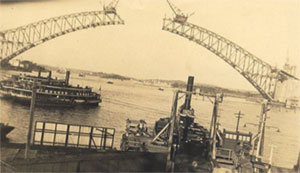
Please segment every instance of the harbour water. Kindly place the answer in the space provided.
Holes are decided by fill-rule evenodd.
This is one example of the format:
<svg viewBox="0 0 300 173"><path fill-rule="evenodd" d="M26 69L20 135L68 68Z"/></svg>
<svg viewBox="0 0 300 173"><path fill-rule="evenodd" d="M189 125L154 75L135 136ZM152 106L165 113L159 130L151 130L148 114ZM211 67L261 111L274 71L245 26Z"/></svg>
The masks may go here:
<svg viewBox="0 0 300 173"><path fill-rule="evenodd" d="M34 120L42 120L53 121L65 123L82 124L116 128L114 147L119 148L121 136L125 128L126 119L144 119L150 128L160 118L170 116L171 105L174 88L166 88L162 92L155 86L151 86L135 81L124 81L98 78L89 76L84 77L77 77L77 74L71 74L71 84L74 85L92 86L93 90L99 92L100 86L103 100L99 107L93 108L44 108L36 107ZM271 144L275 145L272 163L277 166L291 168L295 165L297 161L300 143L300 120L299 111L273 107L268 113L267 126L278 127L280 131L274 128L267 128L266 131L264 160L268 160L270 152ZM250 102L243 99L225 97L223 103L220 104L220 114L219 121L222 128L234 131L236 127L236 118L234 114L240 111L245 114L240 121L240 131L245 132L251 131L254 135L257 133L257 126L249 125L244 126L245 123L258 123L261 106L259 103ZM8 123L17 128L8 136L12 142L16 142L25 143L29 118L29 107L13 103L11 101L1 100L1 122ZM195 110L196 117L196 121L206 127L209 127L213 106L209 99L198 96L193 96L192 106ZM64 78L62 74L53 74L59 78ZM9 74L1 72L2 77ZM106 83L113 80L113 84ZM183 102L184 98L179 101Z"/></svg>

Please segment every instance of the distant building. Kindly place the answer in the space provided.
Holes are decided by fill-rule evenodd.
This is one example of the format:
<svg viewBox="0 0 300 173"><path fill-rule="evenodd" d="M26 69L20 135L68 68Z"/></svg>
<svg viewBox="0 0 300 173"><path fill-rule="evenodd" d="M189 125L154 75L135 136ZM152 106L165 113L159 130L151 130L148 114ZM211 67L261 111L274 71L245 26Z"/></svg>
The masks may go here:
<svg viewBox="0 0 300 173"><path fill-rule="evenodd" d="M32 69L35 64L33 62L26 60L22 61L19 61L19 66L26 69Z"/></svg>
<svg viewBox="0 0 300 173"><path fill-rule="evenodd" d="M47 70L43 67L31 61L26 60L22 60L16 59L17 60L12 60L10 63L11 67L13 67L15 69L28 72L37 71L42 70L40 71L45 71Z"/></svg>
<svg viewBox="0 0 300 173"><path fill-rule="evenodd" d="M296 80L290 78L282 82L279 81L276 86L275 94L274 96L275 100L282 102L285 102L287 105L287 107L298 107L300 104L300 82ZM287 57L287 60L285 64L284 65L283 70L288 73L294 76L299 78L299 72L296 65L290 65Z"/></svg>

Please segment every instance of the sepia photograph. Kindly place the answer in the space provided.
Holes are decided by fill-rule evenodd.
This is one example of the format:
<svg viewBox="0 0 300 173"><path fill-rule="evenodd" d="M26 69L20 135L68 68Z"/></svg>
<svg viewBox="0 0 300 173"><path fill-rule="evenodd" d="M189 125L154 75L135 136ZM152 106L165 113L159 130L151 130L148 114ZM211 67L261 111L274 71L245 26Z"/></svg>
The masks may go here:
<svg viewBox="0 0 300 173"><path fill-rule="evenodd" d="M0 172L188 172L211 173L300 173L300 0L294 0L36 0L0 0Z"/></svg>

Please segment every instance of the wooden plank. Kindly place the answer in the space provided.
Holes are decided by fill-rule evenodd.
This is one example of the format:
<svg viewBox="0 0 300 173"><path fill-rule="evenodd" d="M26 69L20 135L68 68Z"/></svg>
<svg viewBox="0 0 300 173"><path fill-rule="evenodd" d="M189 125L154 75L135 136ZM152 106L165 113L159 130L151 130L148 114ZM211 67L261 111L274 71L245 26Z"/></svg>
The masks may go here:
<svg viewBox="0 0 300 173"><path fill-rule="evenodd" d="M42 146L44 142L44 139L45 127L46 123L44 121L43 124L41 132L41 141L40 142Z"/></svg>
<svg viewBox="0 0 300 173"><path fill-rule="evenodd" d="M88 148L91 149L91 144L93 136L93 127L91 127L89 138L89 143Z"/></svg>
<svg viewBox="0 0 300 173"><path fill-rule="evenodd" d="M70 126L68 123L67 127L66 134L65 147L67 147L68 143L69 132Z"/></svg>
<svg viewBox="0 0 300 173"><path fill-rule="evenodd" d="M56 122L55 124L54 136L53 143L53 147L55 144L56 138L57 124Z"/></svg>
<svg viewBox="0 0 300 173"><path fill-rule="evenodd" d="M106 140L107 134L107 130L108 129L104 128L104 138L103 145L103 149L106 149Z"/></svg>
<svg viewBox="0 0 300 173"><path fill-rule="evenodd" d="M171 114L170 121L171 122L170 127L169 135L168 146L168 152L166 168L166 172L174 172L174 155L173 140L174 129L176 114L177 110L178 92L179 91L175 91L174 98L173 98Z"/></svg>
<svg viewBox="0 0 300 173"><path fill-rule="evenodd" d="M80 136L81 132L80 134L81 130L81 124L79 127L78 135L77 144L77 148L79 145L80 140Z"/></svg>

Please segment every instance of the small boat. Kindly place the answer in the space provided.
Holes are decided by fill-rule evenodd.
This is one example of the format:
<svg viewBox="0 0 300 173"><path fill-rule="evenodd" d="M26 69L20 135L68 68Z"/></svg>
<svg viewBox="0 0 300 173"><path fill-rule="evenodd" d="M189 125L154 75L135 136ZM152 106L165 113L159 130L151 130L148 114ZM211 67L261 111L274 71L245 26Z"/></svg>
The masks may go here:
<svg viewBox="0 0 300 173"><path fill-rule="evenodd" d="M7 134L11 132L15 127L11 126L10 127L7 123L6 126L4 123L0 123L0 129L1 141L5 141L8 140L7 135Z"/></svg>
<svg viewBox="0 0 300 173"><path fill-rule="evenodd" d="M59 69L55 71L60 74L65 74L66 72L67 71L63 69Z"/></svg>
<svg viewBox="0 0 300 173"><path fill-rule="evenodd" d="M262 103L263 101L263 99L258 97L248 97L244 100L251 102Z"/></svg>
<svg viewBox="0 0 300 173"><path fill-rule="evenodd" d="M158 88L158 90L163 91L165 90L162 88Z"/></svg>
<svg viewBox="0 0 300 173"><path fill-rule="evenodd" d="M86 74L82 73L77 74L80 76L78 77L85 77L85 75Z"/></svg>

